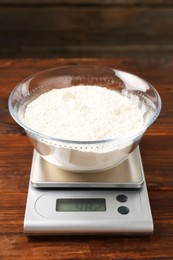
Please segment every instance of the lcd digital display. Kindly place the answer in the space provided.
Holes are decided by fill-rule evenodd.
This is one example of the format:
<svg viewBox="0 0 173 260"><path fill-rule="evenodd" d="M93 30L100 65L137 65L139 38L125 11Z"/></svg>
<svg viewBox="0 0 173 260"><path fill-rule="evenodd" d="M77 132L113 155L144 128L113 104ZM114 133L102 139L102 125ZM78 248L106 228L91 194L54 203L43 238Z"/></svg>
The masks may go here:
<svg viewBox="0 0 173 260"><path fill-rule="evenodd" d="M57 199L56 202L56 211L62 212L66 212L77 211L77 212L86 211L96 212L101 211L106 211L106 202L104 198L66 198L62 199Z"/></svg>

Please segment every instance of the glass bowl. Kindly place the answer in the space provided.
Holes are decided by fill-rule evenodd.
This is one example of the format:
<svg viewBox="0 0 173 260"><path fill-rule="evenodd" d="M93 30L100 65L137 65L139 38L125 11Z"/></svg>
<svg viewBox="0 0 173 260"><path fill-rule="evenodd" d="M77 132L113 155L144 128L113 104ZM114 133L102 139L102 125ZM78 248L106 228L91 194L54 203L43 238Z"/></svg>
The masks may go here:
<svg viewBox="0 0 173 260"><path fill-rule="evenodd" d="M155 121L159 114L161 109L161 100L159 94L153 86L144 80L135 75L107 67L91 65L74 65L54 68L38 73L29 77L17 85L11 93L8 102L10 114L19 125L25 129L26 133L37 152L47 161L65 170L79 172L87 172L102 171L114 167L126 159L131 152L136 148L148 127ZM120 93L137 102L138 106L142 111L144 122L143 126L134 133L108 139L98 140L83 140L68 140L46 135L32 129L25 123L24 116L27 105L40 95L56 88L69 88L72 86L77 86L80 85L88 85L91 87L95 85L108 88L109 89Z"/></svg>

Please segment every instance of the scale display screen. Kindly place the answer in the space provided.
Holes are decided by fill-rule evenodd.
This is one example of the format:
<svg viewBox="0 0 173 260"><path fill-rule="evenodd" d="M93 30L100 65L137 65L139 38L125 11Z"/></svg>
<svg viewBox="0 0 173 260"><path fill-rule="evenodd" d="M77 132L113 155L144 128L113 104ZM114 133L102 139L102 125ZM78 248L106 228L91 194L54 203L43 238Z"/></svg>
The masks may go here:
<svg viewBox="0 0 173 260"><path fill-rule="evenodd" d="M56 211L63 212L73 212L78 211L76 212L87 211L95 212L102 211L106 211L106 202L104 198L67 198L63 199L57 199L56 202Z"/></svg>

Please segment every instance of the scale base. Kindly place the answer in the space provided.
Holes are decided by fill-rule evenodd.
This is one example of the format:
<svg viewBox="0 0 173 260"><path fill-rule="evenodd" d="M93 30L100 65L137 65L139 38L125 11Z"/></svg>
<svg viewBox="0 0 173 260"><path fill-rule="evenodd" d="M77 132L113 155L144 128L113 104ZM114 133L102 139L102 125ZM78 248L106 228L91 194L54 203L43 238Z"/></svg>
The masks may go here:
<svg viewBox="0 0 173 260"><path fill-rule="evenodd" d="M24 224L24 231L28 236L39 235L93 235L97 234L120 235L149 235L153 233L153 224L151 212L145 182L143 186L140 190L119 189L121 190L85 190L81 192L81 190L64 190L40 189L35 189L30 183L29 192ZM56 212L55 209L56 199L59 198L72 198L106 198L107 210L104 212ZM122 194L128 198L127 202L119 202L116 198ZM128 214L123 214L119 213L120 209L125 212L128 208L129 212Z"/></svg>
<svg viewBox="0 0 173 260"><path fill-rule="evenodd" d="M60 186L58 182L59 187L49 187L50 183L48 183L48 187L34 187L32 181L30 181L28 195L24 224L24 232L28 235L82 235L101 234L140 235L148 235L153 233L153 223L143 169L140 157L139 149L135 149L137 150L131 155L126 164L131 165L130 170L138 168L137 172L140 172L140 176L142 176L142 184L134 186L132 182L130 188L127 184L127 188L121 184L120 188L112 187L100 186L93 188L91 180L85 183L85 187L75 186L72 188ZM87 199L90 203L77 205L74 207L80 206L80 210L57 210L57 200L66 201L66 200L79 201L83 201ZM92 207L92 200L98 201L100 200L105 201L105 209L98 210ZM33 172L36 172L34 166L38 167L34 160L33 161L31 176L33 178ZM131 171L129 176L133 176L133 171Z"/></svg>

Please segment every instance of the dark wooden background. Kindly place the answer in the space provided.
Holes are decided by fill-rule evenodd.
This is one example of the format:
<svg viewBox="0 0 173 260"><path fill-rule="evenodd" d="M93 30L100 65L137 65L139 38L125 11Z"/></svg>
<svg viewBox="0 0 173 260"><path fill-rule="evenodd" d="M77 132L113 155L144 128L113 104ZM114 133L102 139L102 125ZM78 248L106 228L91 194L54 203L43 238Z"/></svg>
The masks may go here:
<svg viewBox="0 0 173 260"><path fill-rule="evenodd" d="M173 0L0 0L0 58L31 57L49 58L52 57L115 57L119 56L124 57L134 56L132 57L166 56L168 57L173 56Z"/></svg>

